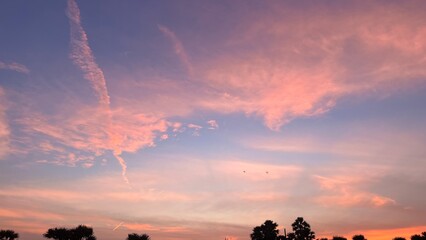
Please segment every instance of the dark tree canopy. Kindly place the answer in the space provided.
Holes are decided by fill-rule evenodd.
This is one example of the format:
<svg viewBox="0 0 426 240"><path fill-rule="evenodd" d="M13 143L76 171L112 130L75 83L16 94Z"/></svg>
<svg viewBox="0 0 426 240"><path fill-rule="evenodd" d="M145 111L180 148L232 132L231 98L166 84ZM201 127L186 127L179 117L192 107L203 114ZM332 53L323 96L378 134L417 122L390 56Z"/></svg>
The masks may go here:
<svg viewBox="0 0 426 240"><path fill-rule="evenodd" d="M347 240L347 238L340 236L333 236L332 240Z"/></svg>
<svg viewBox="0 0 426 240"><path fill-rule="evenodd" d="M315 238L315 233L312 231L311 230L310 226L302 217L298 217L292 225L293 231L293 233L288 234L287 238L290 240L314 240Z"/></svg>
<svg viewBox="0 0 426 240"><path fill-rule="evenodd" d="M150 240L150 239L149 235L145 234L141 234L141 235L134 233L130 234L128 234L127 240Z"/></svg>
<svg viewBox="0 0 426 240"><path fill-rule="evenodd" d="M422 232L422 233L421 235L417 234L411 236L411 240L426 240L426 232Z"/></svg>
<svg viewBox="0 0 426 240"><path fill-rule="evenodd" d="M394 238L392 239L394 240L407 240L403 237L396 237Z"/></svg>
<svg viewBox="0 0 426 240"><path fill-rule="evenodd" d="M283 238L285 237L277 235L279 234L279 230L277 229L278 225L278 224L270 220L266 220L261 226L256 226L253 230L252 234L250 236L252 240L272 240L285 239Z"/></svg>
<svg viewBox="0 0 426 240"><path fill-rule="evenodd" d="M12 230L0 230L0 240L13 240L19 238L19 234L15 232Z"/></svg>
<svg viewBox="0 0 426 240"><path fill-rule="evenodd" d="M70 230L71 232L71 236L72 240L96 240L96 237L93 235L94 233L92 228L83 225L79 225L79 226L75 228Z"/></svg>
<svg viewBox="0 0 426 240"><path fill-rule="evenodd" d="M89 227L83 225L79 225L78 227L70 229L64 228L54 228L48 229L48 231L42 235L46 238L58 240L96 240L96 237L92 234L94 234L93 229Z"/></svg>
<svg viewBox="0 0 426 240"><path fill-rule="evenodd" d="M362 235L355 235L351 238L354 240L368 240Z"/></svg>
<svg viewBox="0 0 426 240"><path fill-rule="evenodd" d="M64 228L49 228L47 232L42 235L46 238L58 240L67 240L71 239L71 233L68 229Z"/></svg>

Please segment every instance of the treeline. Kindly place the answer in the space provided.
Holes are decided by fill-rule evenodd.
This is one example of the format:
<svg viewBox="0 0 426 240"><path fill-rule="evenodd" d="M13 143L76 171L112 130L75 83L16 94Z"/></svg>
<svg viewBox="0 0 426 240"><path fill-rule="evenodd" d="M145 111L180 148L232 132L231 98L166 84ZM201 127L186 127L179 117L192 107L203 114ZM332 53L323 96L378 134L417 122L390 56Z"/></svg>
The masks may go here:
<svg viewBox="0 0 426 240"><path fill-rule="evenodd" d="M252 232L250 236L252 240L316 240L348 240L347 238L340 236L334 236L330 238L315 238L315 232L311 230L311 227L302 217L298 217L291 226L293 231L288 233L284 230L283 235L280 235L278 227L278 224L270 220L266 220L262 225L254 227ZM419 236L419 234L412 235L410 239L413 240L426 240L426 232L422 232ZM352 236L352 240L368 240L361 234ZM396 237L392 240L407 240L403 237Z"/></svg>
<svg viewBox="0 0 426 240"><path fill-rule="evenodd" d="M73 228L54 228L48 229L46 233L43 234L44 237L48 239L61 240L96 240L94 233L93 228L82 225L77 226L79 227ZM19 234L11 230L0 230L0 240L14 240L19 238ZM148 234L142 234L132 233L127 236L126 240L151 240Z"/></svg>
<svg viewBox="0 0 426 240"><path fill-rule="evenodd" d="M315 232L311 230L311 226L302 217L298 217L291 226L293 231L288 233L284 230L281 236L278 228L278 224L270 220L266 220L262 225L254 227L250 236L251 240L348 240L347 238L340 236L334 236L330 238L315 238ZM75 228L52 228L42 235L47 239L60 240L96 240L93 229L84 225L80 225ZM0 240L14 240L19 238L19 234L11 230L0 230ZM146 234L129 233L126 240L150 240L150 236ZM419 234L411 235L411 240L426 240L426 231ZM361 234L352 236L352 240L368 240ZM396 237L391 240L408 240L402 237Z"/></svg>

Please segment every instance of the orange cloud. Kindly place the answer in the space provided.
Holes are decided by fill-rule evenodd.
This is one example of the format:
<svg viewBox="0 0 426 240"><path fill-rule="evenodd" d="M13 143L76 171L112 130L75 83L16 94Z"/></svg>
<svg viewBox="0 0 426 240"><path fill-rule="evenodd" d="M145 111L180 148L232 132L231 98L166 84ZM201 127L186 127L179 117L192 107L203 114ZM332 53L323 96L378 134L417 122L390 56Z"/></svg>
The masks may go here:
<svg viewBox="0 0 426 240"><path fill-rule="evenodd" d="M426 227L426 226L411 226L409 227L400 228L380 229L368 229L356 231L351 232L348 236L352 236L356 234L362 233L367 239L378 240L387 240L392 239L396 237L404 237L409 240L411 236L415 234L420 234L425 231Z"/></svg>
<svg viewBox="0 0 426 240"><path fill-rule="evenodd" d="M10 209L0 208L0 216L3 218L16 218L14 219L28 218L42 220L56 220L56 221L65 219L64 218L64 217L58 214L46 212L37 211L26 209L27 210L19 209Z"/></svg>
<svg viewBox="0 0 426 240"><path fill-rule="evenodd" d="M150 231L161 232L178 233L187 232L190 230L186 227L176 226L157 226L150 224L130 223L125 223L121 226L130 230L135 231L143 232Z"/></svg>

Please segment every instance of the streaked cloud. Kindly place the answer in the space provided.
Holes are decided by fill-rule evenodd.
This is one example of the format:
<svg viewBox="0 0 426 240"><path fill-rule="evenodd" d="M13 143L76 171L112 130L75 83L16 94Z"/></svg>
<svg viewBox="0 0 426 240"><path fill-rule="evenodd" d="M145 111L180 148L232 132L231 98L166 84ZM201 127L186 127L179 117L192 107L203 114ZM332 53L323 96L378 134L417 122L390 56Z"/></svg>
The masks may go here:
<svg viewBox="0 0 426 240"><path fill-rule="evenodd" d="M185 50L182 43L173 31L172 31L168 28L162 25L158 25L159 30L170 40L173 45L173 46L175 53L178 57L184 66L189 75L193 75L194 69L193 71L193 67Z"/></svg>
<svg viewBox="0 0 426 240"><path fill-rule="evenodd" d="M15 62L7 63L0 61L0 69L7 70L15 71L18 72L26 74L30 73L30 71L25 65L18 63Z"/></svg>
<svg viewBox="0 0 426 240"><path fill-rule="evenodd" d="M154 239L245 239L254 227L269 218L279 222L281 227L290 225L296 216L304 216L320 235L363 233L368 238L391 238L392 231L400 231L406 235L417 233L425 224L424 157L425 130L424 89L426 85L426 50L425 5L422 1L369 3L352 1L346 3L268 2L247 1L222 4L213 1L166 5L135 1L103 4L101 8L94 2L81 2L81 12L76 0L67 0L66 23L62 4L49 6L45 10L59 15L41 14L36 3L18 22L14 21L20 8L12 7L5 11L5 38L0 39L1 52L9 59L20 59L32 69L15 62L0 61L1 74L13 80L0 79L0 160L0 185L2 227L14 229L35 238L52 226L92 225L100 239L124 239L129 231L146 232ZM30 77L32 81L13 81L21 76Z"/></svg>
<svg viewBox="0 0 426 240"><path fill-rule="evenodd" d="M316 198L316 201L321 204L330 206L339 205L346 207L350 206L363 205L365 204L370 205L377 207L382 207L396 204L396 201L388 197L382 196L372 193L368 192L364 192L356 189L357 182L361 179L341 178L331 178L320 176L315 176L316 180L323 190L328 192L323 195Z"/></svg>
<svg viewBox="0 0 426 240"><path fill-rule="evenodd" d="M281 8L271 4L269 13L250 18L243 25L227 43L234 49L245 49L240 52L224 53L216 59L210 60L211 65L205 72L206 84L222 93L213 101L204 103L205 107L226 113L242 111L248 115L258 115L269 128L277 130L283 125L295 118L320 115L330 110L342 97L375 93L382 95L399 88L419 84L426 77L424 56L425 50L425 32L420 21L409 16L415 15L422 20L421 11L415 9L399 11L399 7L389 4L385 6L372 4L368 9L361 8L353 11L349 14L325 14L328 10L314 11L305 19L300 19L301 14L298 9ZM375 21L378 12L382 13L381 21ZM265 42L261 47L256 47L259 42Z"/></svg>
<svg viewBox="0 0 426 240"><path fill-rule="evenodd" d="M107 107L109 106L110 100L103 71L100 68L96 62L93 54L88 42L88 37L81 24L80 13L77 3L73 0L67 0L67 15L69 19L70 26L71 42L71 52L70 56L74 63L83 71L85 79L91 83L94 90L101 104Z"/></svg>
<svg viewBox="0 0 426 240"><path fill-rule="evenodd" d="M6 116L6 112L7 106L6 108L7 103L5 98L5 94L3 88L0 87L0 159L4 159L3 158L9 151L9 139L10 131Z"/></svg>

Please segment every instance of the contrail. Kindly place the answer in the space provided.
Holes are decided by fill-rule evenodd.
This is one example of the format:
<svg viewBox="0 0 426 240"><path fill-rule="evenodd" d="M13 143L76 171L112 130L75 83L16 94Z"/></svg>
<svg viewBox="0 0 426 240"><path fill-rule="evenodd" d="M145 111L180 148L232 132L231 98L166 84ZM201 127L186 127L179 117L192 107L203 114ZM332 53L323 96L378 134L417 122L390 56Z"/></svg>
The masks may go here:
<svg viewBox="0 0 426 240"><path fill-rule="evenodd" d="M92 86L96 93L100 103L109 106L110 100L107 89L106 85L106 81L103 72L97 64L94 57L91 49L88 43L87 35L83 28L81 24L80 15L80 11L75 1L76 0L68 0L67 15L69 19L71 31L71 52L70 57L77 66L84 72L84 78L91 82Z"/></svg>
<svg viewBox="0 0 426 240"><path fill-rule="evenodd" d="M84 73L84 78L90 82L97 96L99 104L101 105L103 111L107 114L106 121L110 150L112 150L115 157L121 165L123 178L126 183L129 183L126 173L127 168L126 163L123 158L119 156L122 152L118 144L114 142L112 123L112 115L110 107L110 97L108 93L106 82L103 71L98 65L95 60L95 58L89 45L87 35L81 24L80 11L75 0L68 0L66 15L68 16L71 30L71 52L70 57L73 61Z"/></svg>
<svg viewBox="0 0 426 240"><path fill-rule="evenodd" d="M118 161L122 168L122 176L124 181L128 184L129 184L129 181L126 174L127 166L125 160L119 155L122 153L117 153L114 149L114 153L113 153L115 157Z"/></svg>
<svg viewBox="0 0 426 240"><path fill-rule="evenodd" d="M122 222L118 224L113 230L114 231L124 224L124 222Z"/></svg>
<svg viewBox="0 0 426 240"><path fill-rule="evenodd" d="M189 75L193 75L193 68L191 63L181 42L177 37L173 31L166 27L161 25L158 25L159 30L168 38L169 38L173 45L176 54L185 66L186 69Z"/></svg>

